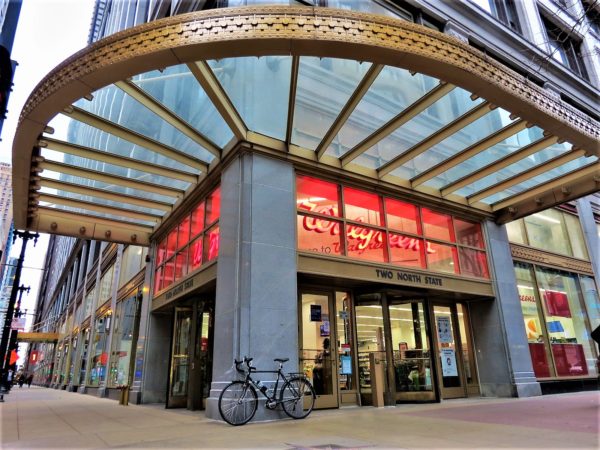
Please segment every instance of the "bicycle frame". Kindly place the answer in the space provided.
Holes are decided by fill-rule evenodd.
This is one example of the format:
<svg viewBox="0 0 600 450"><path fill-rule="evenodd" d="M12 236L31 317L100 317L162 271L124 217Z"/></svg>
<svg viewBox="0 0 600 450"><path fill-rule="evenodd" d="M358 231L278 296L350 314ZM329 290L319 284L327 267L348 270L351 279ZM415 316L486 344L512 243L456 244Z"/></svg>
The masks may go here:
<svg viewBox="0 0 600 450"><path fill-rule="evenodd" d="M242 369L245 374L244 382L252 384L258 393L259 392L270 402L275 402L275 404L281 403L277 398L276 399L280 381L282 385L291 378L288 378L291 374L286 375L283 371L283 363L279 363L279 368L276 370L258 370L252 366L251 366L249 361L246 361L247 371ZM252 373L256 374L263 373L277 374L277 378L273 387L272 388L272 396L268 396L268 388L263 392L257 382L253 380L251 375Z"/></svg>

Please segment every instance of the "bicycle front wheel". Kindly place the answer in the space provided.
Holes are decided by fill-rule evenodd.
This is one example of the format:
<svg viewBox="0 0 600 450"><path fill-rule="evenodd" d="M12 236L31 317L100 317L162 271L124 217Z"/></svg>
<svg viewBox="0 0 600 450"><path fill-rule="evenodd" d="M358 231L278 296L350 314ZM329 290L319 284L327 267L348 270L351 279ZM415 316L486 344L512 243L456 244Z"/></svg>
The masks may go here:
<svg viewBox="0 0 600 450"><path fill-rule="evenodd" d="M257 409L258 403L257 393L254 388L250 384L243 381L234 381L224 388L220 395L218 404L220 414L224 421L232 425L236 426L245 424L252 419Z"/></svg>
<svg viewBox="0 0 600 450"><path fill-rule="evenodd" d="M316 395L311 384L306 378L300 377L296 377L287 381L283 386L280 395L280 401L286 414L290 417L296 419L301 419L307 417L313 409L315 401Z"/></svg>

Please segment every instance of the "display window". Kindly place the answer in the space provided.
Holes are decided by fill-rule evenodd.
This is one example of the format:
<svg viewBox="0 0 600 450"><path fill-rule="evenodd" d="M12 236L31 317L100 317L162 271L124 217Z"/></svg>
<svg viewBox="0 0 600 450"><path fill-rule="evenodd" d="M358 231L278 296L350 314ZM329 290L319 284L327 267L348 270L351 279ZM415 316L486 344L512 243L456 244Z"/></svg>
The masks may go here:
<svg viewBox="0 0 600 450"><path fill-rule="evenodd" d="M392 264L489 279L489 272L481 224L457 218L409 203L306 176L297 175L297 216L298 250ZM339 192L343 192L343 215L339 214Z"/></svg>
<svg viewBox="0 0 600 450"><path fill-rule="evenodd" d="M202 201L174 227L167 233L167 237L158 243L156 248L157 254L157 261L155 271L154 293L158 293L199 268L205 263L217 259L219 248L219 230L218 221L220 214L220 191L218 187Z"/></svg>
<svg viewBox="0 0 600 450"><path fill-rule="evenodd" d="M597 375L594 362L597 356L596 351L590 340L590 328L582 302L582 292L579 277L574 274L553 269L516 262L515 269L520 301L534 372L537 378L586 376Z"/></svg>
<svg viewBox="0 0 600 450"><path fill-rule="evenodd" d="M135 350L133 347L134 331L138 318L137 311L136 296L132 296L118 303L115 316L113 333L109 375L109 387L115 387L129 384L129 373L132 354Z"/></svg>
<svg viewBox="0 0 600 450"><path fill-rule="evenodd" d="M89 380L89 385L93 387L98 387L106 378L106 372L108 360L108 349L106 348L107 340L110 330L111 314L109 313L100 317L96 318L94 326L94 333L92 341L90 356L92 359Z"/></svg>

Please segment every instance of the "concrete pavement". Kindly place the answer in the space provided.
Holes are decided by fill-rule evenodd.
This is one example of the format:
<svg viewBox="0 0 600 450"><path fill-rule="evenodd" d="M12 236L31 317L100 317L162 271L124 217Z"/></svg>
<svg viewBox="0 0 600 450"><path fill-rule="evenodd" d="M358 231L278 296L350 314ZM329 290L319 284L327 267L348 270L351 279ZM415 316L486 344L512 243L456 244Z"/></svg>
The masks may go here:
<svg viewBox="0 0 600 450"><path fill-rule="evenodd" d="M307 419L298 421L289 420L267 423L253 423L240 427L234 427L205 418L203 413L184 410L167 410L161 405L137 405L121 406L115 401L74 393L36 387L20 389L16 387L5 397L6 403L0 403L1 423L1 443L3 449L29 449L40 448L73 449L140 448L156 449L187 448L230 448L317 449L353 448L426 449L493 449L510 448L553 449L599 449L599 415L600 393L596 391L521 399L466 399L447 401L440 404L402 405L389 408L358 407L313 412Z"/></svg>

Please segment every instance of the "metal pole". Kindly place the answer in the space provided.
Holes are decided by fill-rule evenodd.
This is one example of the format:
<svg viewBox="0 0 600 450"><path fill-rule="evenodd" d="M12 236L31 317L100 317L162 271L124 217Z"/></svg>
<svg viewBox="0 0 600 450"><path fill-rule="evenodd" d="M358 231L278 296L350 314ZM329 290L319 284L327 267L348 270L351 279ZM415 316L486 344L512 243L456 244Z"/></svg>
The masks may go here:
<svg viewBox="0 0 600 450"><path fill-rule="evenodd" d="M39 233L31 233L28 231L15 231L13 235L13 244L19 236L23 241L19 258L17 264L7 311L0 346L0 356L1 360L0 369L0 379L3 387L5 384L10 364L7 358L7 354L9 339L11 332L11 327L17 296L25 253L28 240L34 238L34 246L39 237ZM0 401L3 401L3 396L0 392Z"/></svg>

